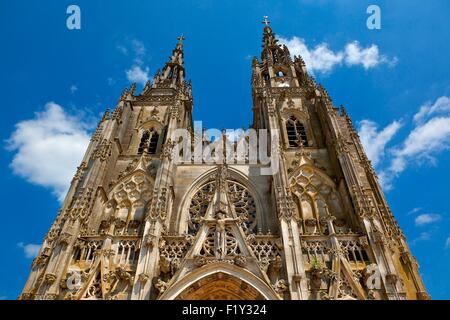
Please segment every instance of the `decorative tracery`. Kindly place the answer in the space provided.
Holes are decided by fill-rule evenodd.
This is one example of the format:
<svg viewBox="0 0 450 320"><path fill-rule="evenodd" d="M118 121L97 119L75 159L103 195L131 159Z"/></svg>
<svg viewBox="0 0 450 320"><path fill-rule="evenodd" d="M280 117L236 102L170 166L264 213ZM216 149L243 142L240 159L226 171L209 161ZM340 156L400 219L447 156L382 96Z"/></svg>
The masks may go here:
<svg viewBox="0 0 450 320"><path fill-rule="evenodd" d="M147 130L143 132L139 146L138 150L138 154L142 154L142 153L146 152L149 154L156 154L159 138L159 134L154 128L150 128L150 130Z"/></svg>
<svg viewBox="0 0 450 320"><path fill-rule="evenodd" d="M290 148L291 147L308 146L308 140L305 127L304 124L299 121L295 116L292 116L287 120L286 125L286 129Z"/></svg>
<svg viewBox="0 0 450 320"><path fill-rule="evenodd" d="M257 224L255 200L246 187L235 181L228 181L228 193L229 199L238 217L242 217L244 222L241 225L243 229L247 233L255 233ZM200 221L200 218L204 217L208 207L213 197L215 190L215 181L210 181L201 187L194 195L191 200L191 203L189 209L189 221L188 223L189 233L195 233L198 229Z"/></svg>
<svg viewBox="0 0 450 320"><path fill-rule="evenodd" d="M296 200L299 210L299 214L302 221L304 232L308 234L324 233L327 225L323 223L322 219L330 214L337 218L334 223L335 231L341 233L348 231L348 226L349 222L345 217L340 197L332 182L323 175L311 168L304 166L295 176L291 178L291 189L296 196Z"/></svg>

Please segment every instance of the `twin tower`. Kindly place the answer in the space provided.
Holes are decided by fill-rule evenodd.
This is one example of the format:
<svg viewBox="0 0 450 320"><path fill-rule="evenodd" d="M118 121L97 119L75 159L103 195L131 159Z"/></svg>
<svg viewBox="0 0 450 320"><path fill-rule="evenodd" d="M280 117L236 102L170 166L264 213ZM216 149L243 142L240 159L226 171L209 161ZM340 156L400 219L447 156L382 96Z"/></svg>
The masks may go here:
<svg viewBox="0 0 450 320"><path fill-rule="evenodd" d="M235 163L175 162L173 132L184 128L192 135L192 144L211 145L207 137L193 131L191 82L186 81L182 36L162 70L137 94L135 85L124 91L113 112L106 111L93 136L59 213L44 240L19 299L144 299L272 299L276 300L429 299L418 271L418 264L411 254L404 237L387 204L377 177L348 115L343 108L335 108L325 89L309 77L302 57L291 57L287 47L280 45L269 24L265 21L261 59L254 58L252 64L253 129L279 133L279 140L268 140L279 169L268 175L257 174L268 164L249 161L248 156Z"/></svg>

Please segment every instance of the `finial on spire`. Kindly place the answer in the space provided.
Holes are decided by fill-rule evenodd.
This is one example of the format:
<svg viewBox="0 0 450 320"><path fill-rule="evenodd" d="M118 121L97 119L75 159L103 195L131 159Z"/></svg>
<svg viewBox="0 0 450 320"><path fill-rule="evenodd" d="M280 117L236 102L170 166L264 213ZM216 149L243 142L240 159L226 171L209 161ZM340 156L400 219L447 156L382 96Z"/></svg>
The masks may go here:
<svg viewBox="0 0 450 320"><path fill-rule="evenodd" d="M182 44L184 42L182 41L186 39L185 38L183 34L180 34L182 35L176 38L179 40L179 44Z"/></svg>
<svg viewBox="0 0 450 320"><path fill-rule="evenodd" d="M268 16L263 16L263 21L261 22L267 26L271 25L270 24L270 21L268 20Z"/></svg>

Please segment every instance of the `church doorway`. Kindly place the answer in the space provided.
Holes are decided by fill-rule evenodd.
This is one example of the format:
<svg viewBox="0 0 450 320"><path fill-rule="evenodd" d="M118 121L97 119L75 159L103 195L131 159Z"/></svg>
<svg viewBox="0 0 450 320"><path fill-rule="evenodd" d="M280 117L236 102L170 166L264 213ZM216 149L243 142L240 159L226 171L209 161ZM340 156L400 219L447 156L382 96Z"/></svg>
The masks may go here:
<svg viewBox="0 0 450 320"><path fill-rule="evenodd" d="M250 271L232 264L219 262L220 263L212 263L195 269L191 272L183 276L166 289L159 299L163 300L280 300L281 298L267 282Z"/></svg>
<svg viewBox="0 0 450 320"><path fill-rule="evenodd" d="M177 300L265 300L261 293L257 291L254 287L245 282L240 279L228 274L222 272L218 272L202 278L191 285L178 295Z"/></svg>

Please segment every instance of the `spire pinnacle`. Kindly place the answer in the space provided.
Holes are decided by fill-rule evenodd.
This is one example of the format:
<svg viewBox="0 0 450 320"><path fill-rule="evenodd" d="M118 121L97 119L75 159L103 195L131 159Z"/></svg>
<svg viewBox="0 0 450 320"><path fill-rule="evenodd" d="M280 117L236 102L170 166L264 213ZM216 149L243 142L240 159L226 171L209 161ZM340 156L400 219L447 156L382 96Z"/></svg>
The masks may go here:
<svg viewBox="0 0 450 320"><path fill-rule="evenodd" d="M183 34L180 35L182 36L177 37L178 42L176 47L178 50L182 50L183 44L183 40L184 42L185 38Z"/></svg>
<svg viewBox="0 0 450 320"><path fill-rule="evenodd" d="M263 16L263 19L262 24L264 24L263 41L263 47L266 46L271 46L276 45L277 41L279 41L275 38L275 34L272 31L272 29L270 25L270 20L269 22L268 16Z"/></svg>

